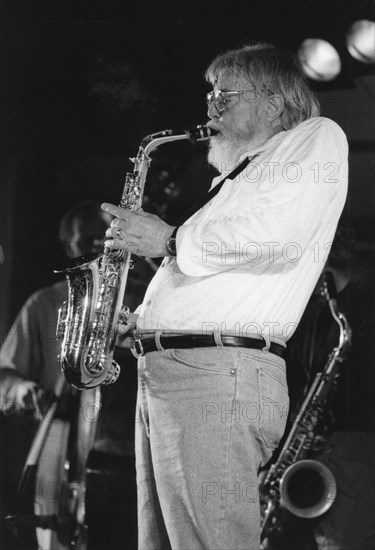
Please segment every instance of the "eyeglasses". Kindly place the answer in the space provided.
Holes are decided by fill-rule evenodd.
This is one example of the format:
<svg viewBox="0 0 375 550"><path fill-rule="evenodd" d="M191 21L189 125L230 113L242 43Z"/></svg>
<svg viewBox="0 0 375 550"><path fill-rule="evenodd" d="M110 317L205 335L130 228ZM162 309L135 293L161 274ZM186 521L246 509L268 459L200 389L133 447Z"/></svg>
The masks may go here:
<svg viewBox="0 0 375 550"><path fill-rule="evenodd" d="M209 108L213 103L218 112L222 113L225 109L227 99L244 93L244 91L232 91L224 92L220 90L215 90L208 93L206 97L206 101Z"/></svg>

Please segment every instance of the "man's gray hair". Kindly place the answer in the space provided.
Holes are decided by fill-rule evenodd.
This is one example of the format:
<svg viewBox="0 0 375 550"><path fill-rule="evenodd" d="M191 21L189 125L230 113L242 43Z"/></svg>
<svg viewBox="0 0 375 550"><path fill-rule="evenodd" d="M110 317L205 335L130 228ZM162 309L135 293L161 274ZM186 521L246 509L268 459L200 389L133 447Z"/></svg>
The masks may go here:
<svg viewBox="0 0 375 550"><path fill-rule="evenodd" d="M320 114L320 108L319 103L300 68L297 59L289 52L271 44L258 43L253 45L247 45L235 50L231 50L217 56L211 63L206 72L206 79L213 85L219 74L224 71L231 71L237 77L244 77L253 89L248 91L249 98L251 93L256 95L263 94L280 94L284 100L284 110L281 116L281 123L284 130L288 130L305 120Z"/></svg>

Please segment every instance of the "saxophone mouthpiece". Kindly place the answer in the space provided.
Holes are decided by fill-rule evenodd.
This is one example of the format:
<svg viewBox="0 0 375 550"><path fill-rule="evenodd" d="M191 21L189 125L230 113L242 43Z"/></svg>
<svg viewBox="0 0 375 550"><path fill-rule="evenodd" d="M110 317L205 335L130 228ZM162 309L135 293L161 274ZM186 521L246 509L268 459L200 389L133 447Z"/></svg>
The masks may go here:
<svg viewBox="0 0 375 550"><path fill-rule="evenodd" d="M198 125L196 128L189 130L186 131L187 134L189 139L196 141L203 141L208 139L212 136L216 135L218 132L215 130L206 126L207 125Z"/></svg>

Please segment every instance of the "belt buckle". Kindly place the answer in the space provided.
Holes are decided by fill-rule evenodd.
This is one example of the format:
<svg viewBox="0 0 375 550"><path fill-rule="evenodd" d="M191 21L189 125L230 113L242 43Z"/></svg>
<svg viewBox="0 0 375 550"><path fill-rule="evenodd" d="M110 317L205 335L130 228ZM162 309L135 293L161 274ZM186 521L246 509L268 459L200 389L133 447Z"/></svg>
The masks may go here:
<svg viewBox="0 0 375 550"><path fill-rule="evenodd" d="M137 354L137 355L142 356L144 356L145 355L144 350L142 344L141 337L139 336L134 338L134 347Z"/></svg>

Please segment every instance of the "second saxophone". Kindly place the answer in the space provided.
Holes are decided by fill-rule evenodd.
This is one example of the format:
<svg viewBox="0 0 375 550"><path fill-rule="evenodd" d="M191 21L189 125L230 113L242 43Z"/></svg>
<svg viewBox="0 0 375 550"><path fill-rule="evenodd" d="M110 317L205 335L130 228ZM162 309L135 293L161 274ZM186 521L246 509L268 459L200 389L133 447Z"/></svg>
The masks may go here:
<svg viewBox="0 0 375 550"><path fill-rule="evenodd" d="M339 329L339 342L330 354L323 370L317 373L299 411L277 460L270 468L261 487L261 491L267 503L262 512L261 529L262 550L269 549L268 539L282 531L282 510L287 510L295 516L303 518L312 518L320 516L330 508L336 497L336 483L333 475L327 467L316 460L306 459L309 453L324 442L324 422L332 400L342 364L348 353L351 343L351 329L345 315L338 311L337 302L328 286L334 286L332 275L327 271L321 292L329 306L330 312Z"/></svg>

